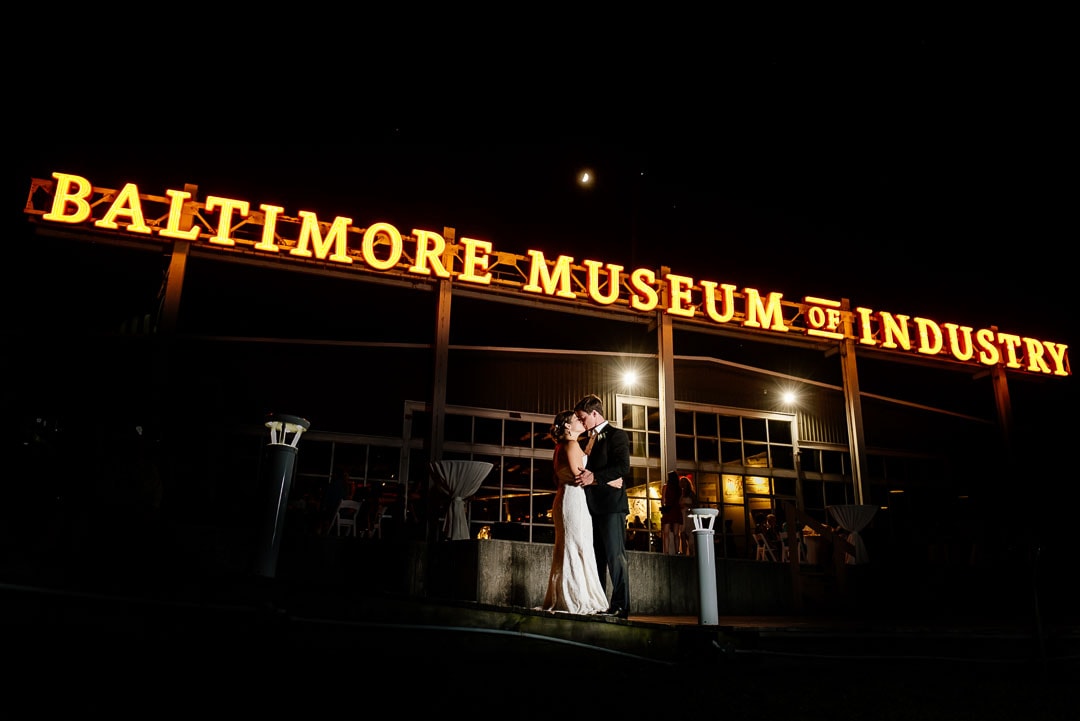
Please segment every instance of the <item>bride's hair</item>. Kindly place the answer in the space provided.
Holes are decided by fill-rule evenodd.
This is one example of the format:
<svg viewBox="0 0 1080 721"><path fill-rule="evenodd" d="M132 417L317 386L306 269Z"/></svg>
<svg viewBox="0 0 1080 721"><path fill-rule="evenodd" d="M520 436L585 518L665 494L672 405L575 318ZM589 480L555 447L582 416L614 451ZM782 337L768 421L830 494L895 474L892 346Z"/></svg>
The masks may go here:
<svg viewBox="0 0 1080 721"><path fill-rule="evenodd" d="M571 420L576 412L572 410L564 410L556 414L549 432L550 436L557 442L564 440L567 436Z"/></svg>

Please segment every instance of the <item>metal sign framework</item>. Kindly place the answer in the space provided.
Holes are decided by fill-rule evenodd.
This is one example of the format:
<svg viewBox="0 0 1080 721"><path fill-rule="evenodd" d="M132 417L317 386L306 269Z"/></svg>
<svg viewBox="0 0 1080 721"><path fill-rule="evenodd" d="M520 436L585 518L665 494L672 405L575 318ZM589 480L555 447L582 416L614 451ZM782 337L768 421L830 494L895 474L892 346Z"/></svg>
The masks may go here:
<svg viewBox="0 0 1080 721"><path fill-rule="evenodd" d="M39 233L85 239L89 237L120 245L159 249L170 257L160 331L173 333L188 256L193 253L222 260L426 289L438 294L431 449L432 458L441 458L451 297L460 295L656 325L661 407L665 410L660 457L672 459L675 441L673 328L725 335L752 336L755 341L811 347L840 356L856 503L863 503L862 480L866 452L855 351L880 353L900 362L966 367L992 376L999 425L1007 444L1011 429L1011 408L1005 376L1006 369L1029 375L1071 375L1066 346L1007 334L1010 344L990 363L988 359L956 358L944 352L913 348L905 330L907 317L881 313L878 331L893 340L883 344L868 334L869 309L851 309L847 299L804 298L802 302L785 301L781 295L677 276L662 267L658 275L644 268L623 274L620 267L589 260L577 264L567 257L549 262L539 250L524 256L495 250L472 238L455 242L455 229L444 228L442 234L416 230L405 236L384 222L358 228L346 217L327 223L304 211L294 218L271 206L249 211L246 202L212 197L197 202L194 184L162 196L140 193L133 183L120 190L92 186L83 178L56 173L53 179L33 178L24 211ZM1030 353L1048 354L1053 362L1021 362L1016 349L1022 347ZM229 207L228 219L222 211L214 223L212 212Z"/></svg>
<svg viewBox="0 0 1080 721"><path fill-rule="evenodd" d="M349 217L320 222L313 212L301 211L298 217L284 215L282 208L264 205L253 211L245 201L210 196L204 201L194 200L198 186L186 185L183 191L168 190L168 197L143 194L132 183L119 190L91 186L85 178L55 172L54 179L32 179L26 210L33 222L61 226L65 224L143 244L191 244L183 252L215 252L219 257L256 263L288 264L289 269L355 275L416 286L448 279L455 281L453 292L536 306L558 305L594 314L613 314L623 320L653 322L655 309L671 316L681 328L732 335L754 335L760 340L835 349L840 341L853 340L857 349L893 355L897 360L970 365L981 371L1001 364L1006 371L1062 376L1071 375L1066 345L988 329L978 329L864 308L851 309L849 301L807 297L798 302L784 300L783 295L672 274L668 268L625 271L621 266L586 259L579 263L564 257L549 261L541 251L530 250L527 256L492 249L488 243L466 238L455 244L452 229L445 228L442 235L417 229L407 236L385 222L357 228Z"/></svg>

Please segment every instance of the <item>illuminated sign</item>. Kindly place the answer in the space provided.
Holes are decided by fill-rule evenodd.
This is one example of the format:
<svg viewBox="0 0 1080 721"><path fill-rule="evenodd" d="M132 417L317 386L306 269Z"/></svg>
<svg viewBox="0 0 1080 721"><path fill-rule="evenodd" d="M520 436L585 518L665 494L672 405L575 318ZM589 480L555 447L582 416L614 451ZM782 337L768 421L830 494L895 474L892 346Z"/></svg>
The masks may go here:
<svg viewBox="0 0 1080 721"><path fill-rule="evenodd" d="M354 226L352 218L338 216L331 222L320 221L314 212L301 210L296 218L284 215L283 207L263 204L253 211L249 201L215 196L198 203L187 190L166 190L166 197L142 195L136 185L128 182L120 191L96 188L84 177L56 172L53 181L34 181L29 208L38 189L51 195L51 208L40 216L47 223L84 226L141 237L204 243L209 247L353 268L363 272L394 273L506 289L542 297L625 308L631 312L648 313L660 310L676 319L776 333L801 333L809 337L838 341L850 338L862 346L1048 375L1071 376L1067 345L987 328L979 328L859 307L848 309L839 300L808 296L798 302L784 301L782 294L671 273L658 278L655 270L640 268L627 271L623 266L590 259L577 263L568 255L549 260L541 250L529 250L527 257L496 251L490 242L465 237L451 244L438 232L414 229L409 237L387 222L377 222L363 228ZM147 218L147 207L158 213Z"/></svg>

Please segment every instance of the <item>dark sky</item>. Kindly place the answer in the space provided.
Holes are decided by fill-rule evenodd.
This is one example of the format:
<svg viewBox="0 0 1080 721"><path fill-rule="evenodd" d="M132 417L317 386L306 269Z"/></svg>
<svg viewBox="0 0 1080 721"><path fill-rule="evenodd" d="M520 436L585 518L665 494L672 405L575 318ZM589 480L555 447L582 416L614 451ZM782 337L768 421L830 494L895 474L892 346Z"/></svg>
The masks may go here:
<svg viewBox="0 0 1080 721"><path fill-rule="evenodd" d="M346 214L362 225L385 219L402 229L455 227L458 235L490 240L497 249L520 253L535 248L637 267L667 265L679 273L799 296L845 297L876 309L1028 334L1075 345L1075 324L1067 322L1075 233L1071 224L1074 116L1063 89L1065 53L1053 38L960 34L923 29L836 39L782 36L705 46L690 41L667 55L621 48L618 57L595 46L579 66L562 54L550 63L514 61L506 44L457 50L412 72L404 56L395 64L360 62L357 56L333 73L290 75L278 56L236 64L246 73L221 79L205 55L165 93L144 64L130 84L109 89L97 81L34 99L33 121L18 130L14 207L21 207L30 176L59 171L83 173L99 186L134 181L150 194L192 183L209 193L315 211L324 219ZM577 171L592 168L597 184L587 192L574 183Z"/></svg>

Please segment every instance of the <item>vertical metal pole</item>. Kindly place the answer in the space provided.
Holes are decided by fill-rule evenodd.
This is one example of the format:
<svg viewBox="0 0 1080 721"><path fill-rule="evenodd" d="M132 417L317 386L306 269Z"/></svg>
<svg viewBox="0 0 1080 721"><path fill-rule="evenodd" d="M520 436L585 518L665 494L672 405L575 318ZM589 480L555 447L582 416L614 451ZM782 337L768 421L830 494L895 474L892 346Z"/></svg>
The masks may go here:
<svg viewBox="0 0 1080 721"><path fill-rule="evenodd" d="M186 265L190 250L190 241L177 239L173 241L170 259L165 282L164 298L161 317L158 322L158 332L171 336L176 329L182 291L185 279ZM187 231L193 227L196 209L192 201L184 203L178 230ZM193 198L198 194L198 185L185 184L184 189Z"/></svg>
<svg viewBox="0 0 1080 721"><path fill-rule="evenodd" d="M446 409L446 400L450 327L451 319L452 282L448 279L438 281L437 290L434 371L431 416L432 422L429 453L429 461L441 460ZM452 266L454 254L453 245L455 238L454 228L445 227L444 234L447 246L443 259L448 268Z"/></svg>
<svg viewBox="0 0 1080 721"><path fill-rule="evenodd" d="M451 318L452 286L450 279L442 279L437 283L436 318L434 359L434 374L432 386L431 411L431 424L428 453L428 461L432 462L442 460L446 413L446 399L448 380L449 339ZM444 227L444 237L447 246L442 259L447 268L453 267L455 230L449 227ZM425 539L434 540L435 531L431 515L433 506L429 501L425 505L427 518L424 519L425 531ZM432 491L432 481L428 476L421 494L428 500ZM408 479L406 479L405 494L408 499Z"/></svg>
<svg viewBox="0 0 1080 721"><path fill-rule="evenodd" d="M1007 463L1010 470L1013 462L1013 418L1010 395L1004 367L999 364L992 367L990 371L1000 436L1003 446Z"/></svg>
<svg viewBox="0 0 1080 721"><path fill-rule="evenodd" d="M661 309L657 314L657 338L659 373L658 401L661 414L660 435L661 446L660 451L661 469L676 470L675 440L676 436L675 427L673 337L672 317ZM663 291L665 308L670 303L666 286ZM669 268L661 266L661 278L670 272Z"/></svg>
<svg viewBox="0 0 1080 721"><path fill-rule="evenodd" d="M272 441L265 447L264 468L262 483L265 504L254 562L254 573L267 578L274 578L284 529L290 490L294 475L300 437L310 426L309 421L300 417L275 414L270 414L265 425L270 431Z"/></svg>
<svg viewBox="0 0 1080 721"><path fill-rule="evenodd" d="M713 523L720 512L716 509L704 508L693 508L687 516L693 519L699 582L699 622L703 625L718 625L718 611L716 581L716 572ZM702 522L707 518L707 526Z"/></svg>
<svg viewBox="0 0 1080 721"><path fill-rule="evenodd" d="M863 479L866 460L866 445L861 405L861 395L858 378L854 340L849 299L842 299L842 309L845 313L845 338L840 341L840 349L845 407L854 491L854 504L864 504Z"/></svg>
<svg viewBox="0 0 1080 721"><path fill-rule="evenodd" d="M255 566L256 573L267 578L275 578L278 557L283 533L289 495L294 474L297 452L297 448L283 443L271 443L266 446L265 500L266 504L262 520Z"/></svg>

